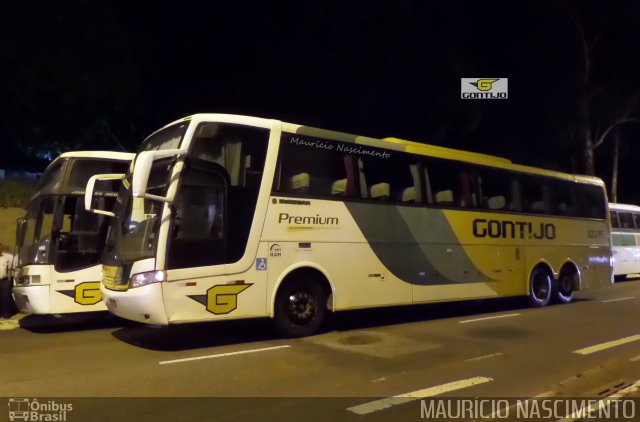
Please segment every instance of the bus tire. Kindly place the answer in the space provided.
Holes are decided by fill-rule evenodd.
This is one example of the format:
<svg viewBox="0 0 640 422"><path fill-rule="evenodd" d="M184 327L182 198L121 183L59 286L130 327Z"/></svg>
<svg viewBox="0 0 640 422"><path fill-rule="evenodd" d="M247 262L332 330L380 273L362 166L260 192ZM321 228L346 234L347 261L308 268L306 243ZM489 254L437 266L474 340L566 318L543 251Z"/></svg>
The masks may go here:
<svg viewBox="0 0 640 422"><path fill-rule="evenodd" d="M532 307L543 307L549 304L552 298L553 284L552 278L548 270L540 266L535 268L531 274L529 284L529 302Z"/></svg>
<svg viewBox="0 0 640 422"><path fill-rule="evenodd" d="M274 324L277 331L282 335L289 337L301 337L313 335L320 329L328 313L327 306L327 296L321 286L316 282L312 280L300 279L294 279L284 284L279 290L276 296L274 307Z"/></svg>
<svg viewBox="0 0 640 422"><path fill-rule="evenodd" d="M561 304L569 303L573 301L576 282L575 277L573 273L567 271L563 271L560 275L558 281L554 285L554 291L553 298L554 302Z"/></svg>

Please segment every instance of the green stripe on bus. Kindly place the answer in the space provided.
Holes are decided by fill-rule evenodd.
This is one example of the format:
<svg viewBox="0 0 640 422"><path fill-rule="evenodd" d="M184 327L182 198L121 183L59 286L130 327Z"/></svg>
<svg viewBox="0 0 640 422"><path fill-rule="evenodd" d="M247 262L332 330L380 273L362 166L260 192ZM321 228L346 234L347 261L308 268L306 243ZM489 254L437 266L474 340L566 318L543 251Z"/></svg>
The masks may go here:
<svg viewBox="0 0 640 422"><path fill-rule="evenodd" d="M612 236L612 242L613 246L636 246L636 238L635 234L631 233L627 234L619 233L614 233Z"/></svg>
<svg viewBox="0 0 640 422"><path fill-rule="evenodd" d="M442 211L416 207L384 206L351 202L345 204L377 257L394 276L408 283L419 285L437 285L482 282L490 281L473 265L448 223ZM463 275L463 269L475 269ZM452 255L448 250L457 252Z"/></svg>

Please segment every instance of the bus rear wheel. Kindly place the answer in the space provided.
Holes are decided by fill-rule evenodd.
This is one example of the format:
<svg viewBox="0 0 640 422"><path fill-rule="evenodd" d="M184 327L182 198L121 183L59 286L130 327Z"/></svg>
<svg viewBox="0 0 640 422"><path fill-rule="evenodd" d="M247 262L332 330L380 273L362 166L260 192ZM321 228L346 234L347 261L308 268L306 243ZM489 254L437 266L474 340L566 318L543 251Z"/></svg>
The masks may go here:
<svg viewBox="0 0 640 422"><path fill-rule="evenodd" d="M319 330L327 315L327 297L321 286L317 282L309 280L292 280L280 288L276 296L274 314L274 322L276 330L281 334L287 337L302 337L311 335L315 333Z"/></svg>
<svg viewBox="0 0 640 422"><path fill-rule="evenodd" d="M541 267L535 268L530 277L529 288L529 302L534 307L543 307L549 304L551 300L553 283L552 282L552 278L547 270Z"/></svg>
<svg viewBox="0 0 640 422"><path fill-rule="evenodd" d="M568 272L562 272L555 286L553 298L555 302L560 304L569 303L574 299L574 293L575 279L574 275Z"/></svg>

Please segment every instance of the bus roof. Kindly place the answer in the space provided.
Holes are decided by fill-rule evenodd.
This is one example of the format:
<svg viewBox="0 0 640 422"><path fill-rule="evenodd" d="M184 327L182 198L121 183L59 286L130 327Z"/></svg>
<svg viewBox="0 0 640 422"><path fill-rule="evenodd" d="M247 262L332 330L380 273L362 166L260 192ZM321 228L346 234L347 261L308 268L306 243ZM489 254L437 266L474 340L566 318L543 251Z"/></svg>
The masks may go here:
<svg viewBox="0 0 640 422"><path fill-rule="evenodd" d="M123 152L105 151L72 151L63 153L56 158L98 158L119 160L128 161L132 160L136 154Z"/></svg>
<svg viewBox="0 0 640 422"><path fill-rule="evenodd" d="M381 140L396 143L404 145L408 148L408 152L415 152L410 148L416 148L428 155L438 156L442 158L448 158L460 160L465 160L473 159L477 160L507 164L511 164L513 162L506 158L468 151L433 145L392 137L388 137Z"/></svg>
<svg viewBox="0 0 640 422"><path fill-rule="evenodd" d="M192 120L204 120L208 119L226 121L231 123L255 125L269 127L271 123L281 123L283 131L325 138L323 139L345 142L352 142L358 144L422 155L461 161L521 172L534 174L578 182L604 186L604 182L599 178L593 176L579 175L517 164L506 158L468 151L461 150L391 137L381 139L351 134L263 118L239 115L210 113L199 113L179 119L166 125L165 127L181 122Z"/></svg>
<svg viewBox="0 0 640 422"><path fill-rule="evenodd" d="M610 210L617 211L631 211L640 212L640 206L629 204L613 203L609 203L609 206Z"/></svg>
<svg viewBox="0 0 640 422"><path fill-rule="evenodd" d="M46 168L54 167L52 166L59 161L66 159L73 158L89 158L110 160L125 161L131 161L135 158L135 154L131 153L108 151L72 151L63 153L56 157Z"/></svg>

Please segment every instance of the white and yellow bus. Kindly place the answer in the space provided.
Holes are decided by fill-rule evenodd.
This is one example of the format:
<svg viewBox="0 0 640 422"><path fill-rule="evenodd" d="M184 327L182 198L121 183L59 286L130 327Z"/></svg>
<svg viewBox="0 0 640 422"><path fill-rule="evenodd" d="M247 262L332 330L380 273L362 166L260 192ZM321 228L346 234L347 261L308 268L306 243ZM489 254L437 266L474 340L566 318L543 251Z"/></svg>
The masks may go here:
<svg viewBox="0 0 640 422"><path fill-rule="evenodd" d="M198 114L167 125L145 140L120 190L102 259L104 272L101 291L109 310L118 316L155 325L265 316L273 317L277 327L288 336L308 335L316 331L329 311L431 302L527 295L535 306L571 301L576 290L612 284L609 214L603 182L597 178L571 175L514 164L506 159L390 138L375 139L260 118L220 114Z"/></svg>
<svg viewBox="0 0 640 422"><path fill-rule="evenodd" d="M610 203L609 206L611 216L614 274L616 278L623 279L629 276L640 276L640 206L633 205Z"/></svg>
<svg viewBox="0 0 640 422"><path fill-rule="evenodd" d="M18 264L14 271L13 295L20 312L36 314L60 314L64 313L107 310L100 298L99 288L101 276L100 257L106 236L108 218L104 216L88 213L84 205L84 190L90 177L98 173L121 173L126 172L135 154L98 151L82 151L65 153L56 158L47 168L36 186L36 191L27 208L26 216L18 221L17 232L17 250ZM107 209L113 206L118 185L114 187L99 185L94 198L96 205Z"/></svg>

